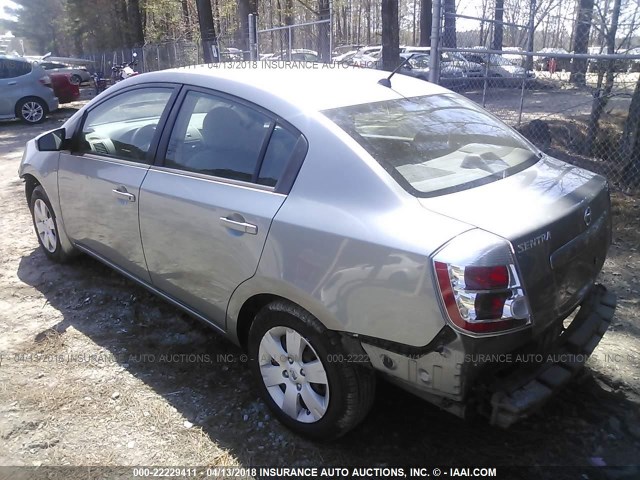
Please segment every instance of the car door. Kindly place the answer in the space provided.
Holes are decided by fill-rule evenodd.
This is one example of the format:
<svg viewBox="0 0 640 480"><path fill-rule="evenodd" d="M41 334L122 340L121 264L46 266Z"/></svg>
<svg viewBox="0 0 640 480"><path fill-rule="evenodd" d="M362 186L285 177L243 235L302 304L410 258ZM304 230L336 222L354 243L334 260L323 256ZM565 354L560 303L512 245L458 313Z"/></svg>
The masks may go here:
<svg viewBox="0 0 640 480"><path fill-rule="evenodd" d="M219 326L224 326L227 305L232 293L239 284L254 275L273 218L284 201L292 178L291 172L304 158L306 142L299 132L259 108L218 93L193 88L185 90L172 131L162 140L166 151L163 162L150 168L141 188L140 223L143 246L153 285Z"/></svg>
<svg viewBox="0 0 640 480"><path fill-rule="evenodd" d="M14 118L15 112L16 102L23 96L21 91L22 87L21 82L24 80L19 77L23 77L31 72L31 65L27 62L0 58L0 116L10 117Z"/></svg>
<svg viewBox="0 0 640 480"><path fill-rule="evenodd" d="M66 233L80 248L98 255L126 272L146 282L150 281L141 245L138 215L140 188L154 154L160 129L175 98L177 87L170 85L148 85L143 87L130 89L110 97L86 112L74 138L72 151L62 152L60 156L58 175L59 193L62 215Z"/></svg>

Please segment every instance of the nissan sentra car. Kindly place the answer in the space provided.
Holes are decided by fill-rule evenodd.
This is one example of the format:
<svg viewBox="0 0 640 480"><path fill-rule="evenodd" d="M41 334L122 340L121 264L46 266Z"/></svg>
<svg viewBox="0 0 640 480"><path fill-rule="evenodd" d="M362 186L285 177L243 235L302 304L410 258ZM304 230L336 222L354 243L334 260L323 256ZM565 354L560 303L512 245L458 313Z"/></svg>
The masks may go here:
<svg viewBox="0 0 640 480"><path fill-rule="evenodd" d="M614 313L615 297L595 282L611 241L611 210L606 179L550 157L474 103L443 88L410 77L371 70L344 68L242 70L201 67L142 74L108 89L72 116L62 127L28 142L19 170L41 248L49 259L62 262L80 251L89 254L216 329L247 350L260 395L282 423L298 433L315 438L332 438L346 433L364 419L373 403L376 379L382 377L461 417L480 412L503 428L532 413L572 378L598 344Z"/></svg>

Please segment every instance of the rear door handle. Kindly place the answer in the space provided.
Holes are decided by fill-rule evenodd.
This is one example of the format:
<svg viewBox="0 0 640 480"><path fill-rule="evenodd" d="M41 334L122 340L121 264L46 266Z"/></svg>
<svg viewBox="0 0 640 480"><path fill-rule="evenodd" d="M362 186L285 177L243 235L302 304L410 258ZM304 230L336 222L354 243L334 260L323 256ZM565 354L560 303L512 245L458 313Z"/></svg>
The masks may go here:
<svg viewBox="0 0 640 480"><path fill-rule="evenodd" d="M130 202L135 202L136 199L135 195L134 195L130 193L125 190L115 189L113 189L112 192L117 197L123 199L125 199Z"/></svg>
<svg viewBox="0 0 640 480"><path fill-rule="evenodd" d="M12 86L17 84L17 81L10 81L12 82L8 82L7 85Z"/></svg>
<svg viewBox="0 0 640 480"><path fill-rule="evenodd" d="M251 234L252 235L256 235L258 230L257 226L243 221L239 221L235 220L225 217L221 217L220 220L223 225L227 228L245 233Z"/></svg>

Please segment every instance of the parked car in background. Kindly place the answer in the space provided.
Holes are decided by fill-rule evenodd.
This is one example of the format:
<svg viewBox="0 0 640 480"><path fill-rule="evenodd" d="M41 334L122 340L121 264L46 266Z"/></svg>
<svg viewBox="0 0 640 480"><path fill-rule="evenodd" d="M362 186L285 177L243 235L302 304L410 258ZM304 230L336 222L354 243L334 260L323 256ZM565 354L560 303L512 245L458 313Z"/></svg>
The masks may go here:
<svg viewBox="0 0 640 480"><path fill-rule="evenodd" d="M490 86L502 87L519 86L535 77L534 73L514 64L502 56L495 54L473 53L463 53L463 56L469 61L482 65L483 69L483 73L486 70Z"/></svg>
<svg viewBox="0 0 640 480"><path fill-rule="evenodd" d="M613 317L616 299L596 282L611 242L611 211L607 179L544 154L519 134L473 102L436 85L399 74L380 82L383 72L367 69L256 69L251 71L201 67L151 72L122 81L87 104L61 126L28 142L19 168L39 245L49 260L62 261L79 251L93 256L219 331L248 351L247 362L263 400L281 422L300 434L325 439L343 435L364 419L373 404L376 378L382 377L458 416L486 414L493 424L506 427L531 414L569 382L597 346ZM408 420L422 414L419 407L406 412Z"/></svg>
<svg viewBox="0 0 640 480"><path fill-rule="evenodd" d="M401 53L400 56L403 60L407 60L398 72L407 75L412 76L425 81L429 81L430 63L430 55L423 54ZM467 86L467 78L464 70L446 62L442 62L440 66L440 72L438 84L451 89L459 89Z"/></svg>
<svg viewBox="0 0 640 480"><path fill-rule="evenodd" d="M42 68L22 57L14 56L0 55L0 119L9 119L18 118L26 123L35 124L44 121L48 113L57 109L59 102L53 90L50 78Z"/></svg>
<svg viewBox="0 0 640 480"><path fill-rule="evenodd" d="M69 73L65 73L49 72L49 74L55 95L58 97L60 104L70 103L76 101L80 98L80 91L79 86L73 79L73 74Z"/></svg>
<svg viewBox="0 0 640 480"><path fill-rule="evenodd" d="M444 68L450 73L457 72L458 69L462 71L465 78L466 78L465 85L475 86L480 83L484 75L482 65L469 61L461 54L457 52L441 52L440 59L441 69ZM411 53L415 54L430 55L431 47L425 47L405 46L401 48L401 52L409 54ZM457 77L457 74L449 76Z"/></svg>
<svg viewBox="0 0 640 480"><path fill-rule="evenodd" d="M86 67L80 66L72 66L60 63L45 60L37 63L49 73L55 73L68 74L70 82L76 85L81 85L79 84L90 82L91 78L91 74L87 71Z"/></svg>
<svg viewBox="0 0 640 480"><path fill-rule="evenodd" d="M352 51L348 51L342 54L333 57L332 61L336 63L350 65L354 56L355 56L357 52L358 51L354 50Z"/></svg>
<svg viewBox="0 0 640 480"><path fill-rule="evenodd" d="M243 51L237 48L229 47L228 48L224 48L220 50L221 56L221 61L226 62L233 62L242 61L244 58Z"/></svg>
<svg viewBox="0 0 640 480"><path fill-rule="evenodd" d="M320 58L317 51L306 49L292 49L291 52L286 51L279 54L275 54L265 60L282 61L287 61L310 62L319 62Z"/></svg>
<svg viewBox="0 0 640 480"><path fill-rule="evenodd" d="M335 47L332 53L332 57L337 57L345 54L349 52L356 52L360 49L364 47L364 45L356 44L349 44L347 45L343 45Z"/></svg>
<svg viewBox="0 0 640 480"><path fill-rule="evenodd" d="M501 56L512 64L521 67L525 67L526 56L523 54L524 52L522 48L518 47L503 47L502 51L505 52Z"/></svg>
<svg viewBox="0 0 640 480"><path fill-rule="evenodd" d="M542 55L534 57L534 68L539 71L549 71L553 72L562 70L569 71L571 67L571 58L554 57L552 54L562 54L566 55L570 53L562 48L552 48L548 47L540 50L536 53ZM545 54L551 56L542 56Z"/></svg>
<svg viewBox="0 0 640 480"><path fill-rule="evenodd" d="M360 49L350 58L349 64L360 67L367 68L379 68L380 64L380 56L382 47L379 45L375 46L367 46Z"/></svg>

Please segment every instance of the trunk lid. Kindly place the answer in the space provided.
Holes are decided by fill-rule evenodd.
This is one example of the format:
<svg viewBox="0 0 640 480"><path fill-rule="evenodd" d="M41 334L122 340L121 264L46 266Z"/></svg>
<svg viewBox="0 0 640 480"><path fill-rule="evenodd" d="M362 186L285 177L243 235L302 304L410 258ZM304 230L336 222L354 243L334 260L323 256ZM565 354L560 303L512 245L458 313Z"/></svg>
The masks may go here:
<svg viewBox="0 0 640 480"><path fill-rule="evenodd" d="M611 220L609 195L606 179L596 174L546 156L533 166L515 175L481 186L442 196L420 199L421 204L428 209L470 224L500 236L511 243L530 305L533 322L534 335L539 334L556 321L568 315L584 298L603 265L611 237Z"/></svg>

